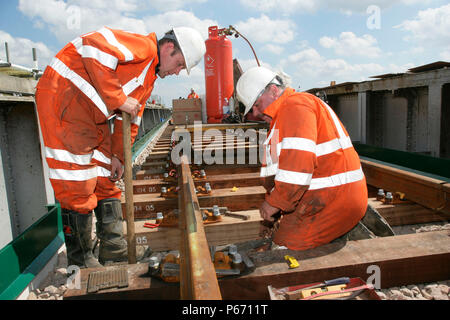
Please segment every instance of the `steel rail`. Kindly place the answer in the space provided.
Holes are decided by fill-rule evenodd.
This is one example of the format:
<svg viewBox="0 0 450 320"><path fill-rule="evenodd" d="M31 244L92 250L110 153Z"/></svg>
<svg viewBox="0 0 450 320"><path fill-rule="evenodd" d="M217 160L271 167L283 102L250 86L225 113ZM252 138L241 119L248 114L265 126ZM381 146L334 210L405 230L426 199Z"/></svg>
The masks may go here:
<svg viewBox="0 0 450 320"><path fill-rule="evenodd" d="M181 230L180 257L180 298L184 300L220 300L222 299L214 266L211 259L209 248L203 225L203 221L197 196L196 196L194 183L191 174L187 157L182 155L181 163L178 170L179 176L179 185L180 189L179 194L178 201L180 212L180 222L179 226Z"/></svg>

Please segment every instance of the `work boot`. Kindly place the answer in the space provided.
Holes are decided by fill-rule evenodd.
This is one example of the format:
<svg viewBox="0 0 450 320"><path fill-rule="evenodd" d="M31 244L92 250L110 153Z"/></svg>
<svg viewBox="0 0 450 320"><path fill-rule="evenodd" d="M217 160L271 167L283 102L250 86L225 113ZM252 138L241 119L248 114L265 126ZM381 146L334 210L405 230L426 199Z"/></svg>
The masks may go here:
<svg viewBox="0 0 450 320"><path fill-rule="evenodd" d="M99 261L103 264L108 261L116 262L128 260L128 253L127 242L123 234L122 209L120 200L115 198L111 198L107 199L99 200L97 207L94 211L96 216L97 222L96 224L97 236L99 240ZM141 246L136 246L136 259L138 260L142 259L145 253L145 248Z"/></svg>
<svg viewBox="0 0 450 320"><path fill-rule="evenodd" d="M94 256L92 251L93 247L93 244L91 236L92 230L92 212L85 214L80 213L66 209L62 209L61 215L62 215L63 228L67 252L68 261L68 265L76 265L82 268L88 268L103 267Z"/></svg>
<svg viewBox="0 0 450 320"><path fill-rule="evenodd" d="M373 208L369 203L365 215L361 221L367 228L373 232L376 236L381 237L390 236L394 236L395 234L393 230L384 218L379 214L375 208Z"/></svg>
<svg viewBox="0 0 450 320"><path fill-rule="evenodd" d="M351 230L340 237L332 241L332 242L347 241L357 240L370 239L376 238L372 231L370 231L360 220Z"/></svg>

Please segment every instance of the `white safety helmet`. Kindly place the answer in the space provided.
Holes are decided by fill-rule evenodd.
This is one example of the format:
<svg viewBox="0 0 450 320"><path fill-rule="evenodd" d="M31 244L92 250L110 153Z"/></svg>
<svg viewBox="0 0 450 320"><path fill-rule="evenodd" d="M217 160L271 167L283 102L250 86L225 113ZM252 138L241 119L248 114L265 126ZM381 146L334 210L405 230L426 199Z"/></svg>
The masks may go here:
<svg viewBox="0 0 450 320"><path fill-rule="evenodd" d="M178 43L185 59L187 73L190 74L190 70L200 62L206 51L205 41L203 39L200 33L196 30L192 28L186 27L176 27L178 28L173 28L173 30L176 40Z"/></svg>
<svg viewBox="0 0 450 320"><path fill-rule="evenodd" d="M245 110L244 115L246 115L252 107L256 101L259 95L263 92L266 87L277 75L276 73L266 68L262 67L252 67L244 73L242 75L239 79L236 86L236 91L238 99L245 105Z"/></svg>

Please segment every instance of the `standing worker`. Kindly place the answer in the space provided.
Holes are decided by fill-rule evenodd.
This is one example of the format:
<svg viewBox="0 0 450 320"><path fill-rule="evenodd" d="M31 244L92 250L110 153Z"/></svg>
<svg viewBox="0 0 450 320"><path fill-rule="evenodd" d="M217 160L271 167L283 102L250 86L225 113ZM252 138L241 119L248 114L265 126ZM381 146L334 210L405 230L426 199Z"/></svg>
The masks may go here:
<svg viewBox="0 0 450 320"><path fill-rule="evenodd" d="M190 99L198 99L199 97L197 93L195 92L193 88L191 88L191 91L187 98Z"/></svg>
<svg viewBox="0 0 450 320"><path fill-rule="evenodd" d="M200 62L206 50L204 41L198 31L185 27L174 28L158 40L155 33L143 35L105 28L83 35L69 43L57 54L38 83L36 91L36 103L44 141L46 158L49 168L49 177L57 199L61 205L68 259L68 263L86 267L97 267L108 261L122 261L127 259L127 243L123 236L121 192L114 183L122 177L124 158L121 111L131 115L131 137L133 142L137 134L146 101L150 97L157 75L161 78L178 73L184 68L189 75L191 69ZM97 218L96 231L100 241L98 262L93 253L91 236L92 226L92 209ZM144 247L138 247L137 258L143 258ZM114 131L110 130L108 120L114 119Z"/></svg>
<svg viewBox="0 0 450 320"><path fill-rule="evenodd" d="M270 131L265 142L265 158L261 170L261 176L265 178L264 185L268 192L260 210L261 217L265 220L273 222L275 216L280 214L279 227L273 238L274 244L294 250L304 250L316 247L330 242L345 234L358 225L365 214L368 202L368 195L366 182L358 155L353 147L348 133L332 109L320 99L308 93L299 93L286 85L286 80L268 69L261 67L255 67L250 69L241 76L237 84L237 95L245 106L244 116L249 112L270 124Z"/></svg>

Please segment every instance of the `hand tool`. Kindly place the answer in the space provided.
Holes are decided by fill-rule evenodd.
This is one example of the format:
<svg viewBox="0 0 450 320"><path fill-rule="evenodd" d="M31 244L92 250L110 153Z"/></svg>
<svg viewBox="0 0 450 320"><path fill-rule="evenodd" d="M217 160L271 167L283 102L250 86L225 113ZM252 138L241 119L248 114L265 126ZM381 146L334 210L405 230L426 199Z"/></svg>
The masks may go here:
<svg viewBox="0 0 450 320"><path fill-rule="evenodd" d="M299 263L298 262L294 257L287 255L284 256L285 260L289 261L290 265L289 263L289 268L291 269L299 267Z"/></svg>
<svg viewBox="0 0 450 320"><path fill-rule="evenodd" d="M373 288L373 286L366 284L364 285L352 288L340 290L334 290L318 293L305 298L299 300L310 300L315 299L326 296L340 294L344 294L350 292L357 292L361 293L360 291Z"/></svg>
<svg viewBox="0 0 450 320"><path fill-rule="evenodd" d="M271 250L272 248L273 243L273 239L277 230L278 230L279 225L279 221L281 217L282 213L282 211L281 211L271 216L274 218L274 221L263 220L261 223L264 227L269 228L269 232L264 237L270 240L270 242L267 250Z"/></svg>
<svg viewBox="0 0 450 320"><path fill-rule="evenodd" d="M321 283L303 288L299 289L299 291L316 288L328 286L343 284L348 284L350 280L350 278L348 277L341 277L339 278L334 279L330 280L327 280Z"/></svg>
<svg viewBox="0 0 450 320"><path fill-rule="evenodd" d="M318 284L306 287L293 291L286 292L286 295L289 300L293 300L297 299L302 298L302 293L306 290L317 288L319 288L349 283L350 279L347 277L340 277L342 278L331 279L333 280L328 280Z"/></svg>
<svg viewBox="0 0 450 320"><path fill-rule="evenodd" d="M148 228L156 228L160 226L160 224L158 224L146 222L147 223L144 223L143 227Z"/></svg>
<svg viewBox="0 0 450 320"><path fill-rule="evenodd" d="M247 215L235 213L231 213L233 212L226 210L224 214L226 216L228 216L238 218L245 220L249 220L251 216Z"/></svg>

